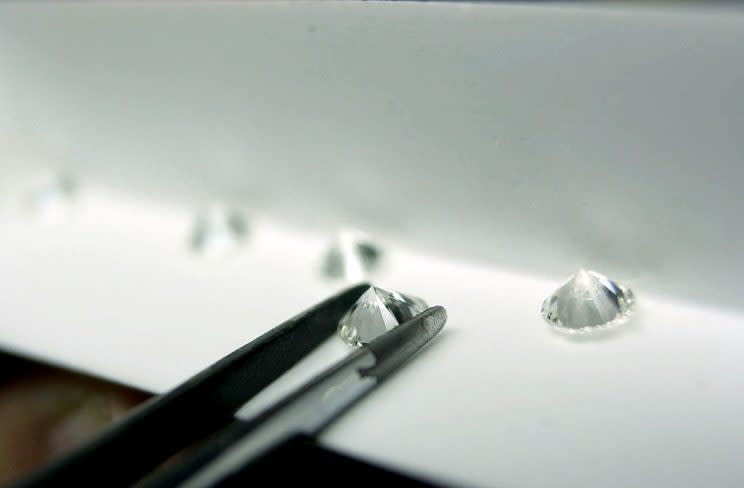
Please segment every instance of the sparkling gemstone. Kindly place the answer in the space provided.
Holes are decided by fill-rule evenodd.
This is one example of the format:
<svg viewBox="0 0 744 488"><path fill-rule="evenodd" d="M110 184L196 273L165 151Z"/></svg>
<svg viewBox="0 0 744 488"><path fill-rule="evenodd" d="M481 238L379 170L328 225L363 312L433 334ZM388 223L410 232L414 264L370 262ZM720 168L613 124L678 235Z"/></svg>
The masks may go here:
<svg viewBox="0 0 744 488"><path fill-rule="evenodd" d="M339 334L343 340L355 346L360 346L370 342L379 336L427 309L427 304L421 299L373 286L367 290L340 320L338 330Z"/></svg>
<svg viewBox="0 0 744 488"><path fill-rule="evenodd" d="M239 211L218 206L213 206L198 214L194 222L190 237L190 244L193 250L201 254L213 256L221 256L234 251L241 245L247 234L248 228L244 215Z"/></svg>
<svg viewBox="0 0 744 488"><path fill-rule="evenodd" d="M581 269L543 302L542 315L548 323L560 330L571 333L584 333L594 329L618 325L625 322L632 310L634 299L632 291L596 272Z"/></svg>
<svg viewBox="0 0 744 488"><path fill-rule="evenodd" d="M31 209L41 221L49 223L59 222L65 220L69 215L73 206L75 196L77 187L75 180L70 175L61 173L49 175L36 187L29 192L28 201Z"/></svg>
<svg viewBox="0 0 744 488"><path fill-rule="evenodd" d="M350 282L354 282L363 280L378 267L382 254L382 250L365 235L355 231L346 230L339 233L335 241L327 253L323 265L324 274L332 278L341 278Z"/></svg>

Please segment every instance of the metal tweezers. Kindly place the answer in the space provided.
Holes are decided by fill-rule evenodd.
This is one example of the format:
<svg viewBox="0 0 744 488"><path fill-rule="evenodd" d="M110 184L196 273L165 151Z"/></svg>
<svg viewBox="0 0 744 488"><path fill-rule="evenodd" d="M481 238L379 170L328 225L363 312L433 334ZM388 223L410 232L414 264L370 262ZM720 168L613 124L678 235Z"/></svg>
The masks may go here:
<svg viewBox="0 0 744 488"><path fill-rule="evenodd" d="M136 483L140 486L157 487L170 486L205 487L218 485L290 437L300 434L314 437L335 419L388 376L439 332L446 322L446 310L439 306L432 307L351 353L333 366L250 420L237 420L235 414L241 407L333 334L341 317L370 285L361 284L345 290L278 326L220 360L173 390L142 405L128 417L91 442L21 481L18 486L128 486Z"/></svg>

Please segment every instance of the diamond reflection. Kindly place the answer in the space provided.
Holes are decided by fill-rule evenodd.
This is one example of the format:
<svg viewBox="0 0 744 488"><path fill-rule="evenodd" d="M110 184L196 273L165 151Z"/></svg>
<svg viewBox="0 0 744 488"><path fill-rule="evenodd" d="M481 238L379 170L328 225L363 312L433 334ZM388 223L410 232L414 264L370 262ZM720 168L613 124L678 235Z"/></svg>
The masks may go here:
<svg viewBox="0 0 744 488"><path fill-rule="evenodd" d="M634 300L633 292L603 275L594 271L581 269L562 286L543 302L542 315L547 322L558 330L571 333L581 333L588 332L594 329L618 325L624 323L632 311Z"/></svg>

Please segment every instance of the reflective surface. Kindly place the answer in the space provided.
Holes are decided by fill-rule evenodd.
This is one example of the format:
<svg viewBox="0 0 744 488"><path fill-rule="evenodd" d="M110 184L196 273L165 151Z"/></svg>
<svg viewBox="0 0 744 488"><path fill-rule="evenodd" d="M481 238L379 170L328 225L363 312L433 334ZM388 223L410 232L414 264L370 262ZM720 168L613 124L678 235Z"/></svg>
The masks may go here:
<svg viewBox="0 0 744 488"><path fill-rule="evenodd" d="M368 343L388 331L423 311L427 308L427 304L421 299L404 295L396 292L373 286L361 296L339 323L339 334L342 339L351 345L358 346Z"/></svg>
<svg viewBox="0 0 744 488"><path fill-rule="evenodd" d="M128 411L149 397L147 393L106 381L48 366L5 354L0 350L0 486L19 479L31 470L65 453L87 441L112 423L124 417Z"/></svg>
<svg viewBox="0 0 744 488"><path fill-rule="evenodd" d="M581 269L561 287L545 300L542 310L543 316L548 323L560 330L571 333L583 333L598 328L610 327L625 322L631 312L634 301L634 296L632 291L596 272Z"/></svg>

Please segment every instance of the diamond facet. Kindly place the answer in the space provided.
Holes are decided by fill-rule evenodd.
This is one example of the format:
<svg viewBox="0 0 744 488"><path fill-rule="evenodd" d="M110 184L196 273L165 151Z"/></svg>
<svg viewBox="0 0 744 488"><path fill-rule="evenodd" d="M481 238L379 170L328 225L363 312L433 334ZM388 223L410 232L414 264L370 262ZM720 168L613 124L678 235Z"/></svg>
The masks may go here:
<svg viewBox="0 0 744 488"><path fill-rule="evenodd" d="M382 253L381 249L365 235L356 231L346 230L340 232L335 241L327 253L323 265L323 270L326 275L332 278L341 278L352 283L363 280L367 275L378 267Z"/></svg>
<svg viewBox="0 0 744 488"><path fill-rule="evenodd" d="M542 308L542 315L549 324L562 331L570 333L583 333L595 329L618 325L626 321L631 312L634 301L634 296L632 291L596 272L581 269L544 301Z"/></svg>
<svg viewBox="0 0 744 488"><path fill-rule="evenodd" d="M237 249L247 234L248 228L246 221L242 213L236 210L224 208L220 206L213 206L200 213L196 218L190 236L190 244L193 250L199 253L207 255L224 255Z"/></svg>
<svg viewBox="0 0 744 488"><path fill-rule="evenodd" d="M422 300L378 287L372 286L367 290L340 320L338 330L339 334L343 340L354 346L360 346L370 342L379 336L427 309L427 304Z"/></svg>

